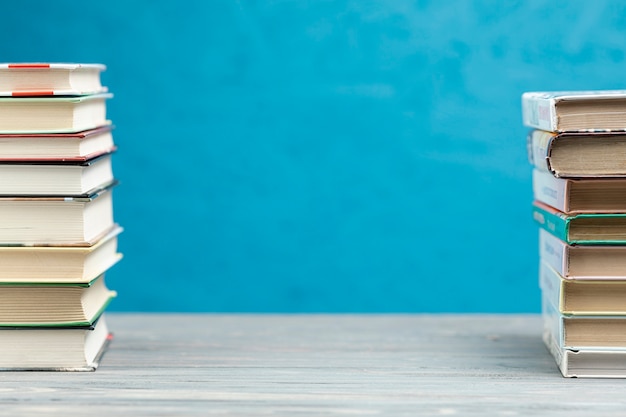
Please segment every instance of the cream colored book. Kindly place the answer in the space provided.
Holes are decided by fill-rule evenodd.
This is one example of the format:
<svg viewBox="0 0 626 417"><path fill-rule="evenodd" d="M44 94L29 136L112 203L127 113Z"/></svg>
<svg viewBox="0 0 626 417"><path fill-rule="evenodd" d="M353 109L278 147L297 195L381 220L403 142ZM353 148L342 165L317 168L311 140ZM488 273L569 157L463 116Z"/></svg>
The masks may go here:
<svg viewBox="0 0 626 417"><path fill-rule="evenodd" d="M114 291L107 289L103 274L88 284L4 284L0 285L0 327L14 327L18 326L31 327L49 326L53 327L72 326L84 326L91 325L100 315L116 295Z"/></svg>
<svg viewBox="0 0 626 417"><path fill-rule="evenodd" d="M74 162L51 162L47 161L11 162L0 162L0 196L60 196L69 197L86 196L99 189L104 188L114 181L111 159L111 154L106 154L90 160Z"/></svg>
<svg viewBox="0 0 626 417"><path fill-rule="evenodd" d="M110 124L106 117L106 100L112 97L110 93L82 96L27 97L0 97L0 134L31 133L57 133L78 132Z"/></svg>
<svg viewBox="0 0 626 417"><path fill-rule="evenodd" d="M122 231L122 227L116 227L93 245L88 247L72 246L0 246L0 284L40 283L45 284L61 283L74 284L88 284L113 266L122 259L123 255L118 252L118 236Z"/></svg>
<svg viewBox="0 0 626 417"><path fill-rule="evenodd" d="M113 218L113 203L111 186L85 197L0 197L0 246L91 246L116 227Z"/></svg>
<svg viewBox="0 0 626 417"><path fill-rule="evenodd" d="M104 315L101 315L95 323L90 326L48 328L19 327L9 328L0 328L0 370L7 371L94 371L99 365L100 361L113 337L108 328Z"/></svg>
<svg viewBox="0 0 626 417"><path fill-rule="evenodd" d="M83 162L104 154L111 153L116 149L112 133L112 126L108 125L84 131L73 133L12 134L0 134L0 161L28 161L47 162L68 161Z"/></svg>
<svg viewBox="0 0 626 417"><path fill-rule="evenodd" d="M0 96L21 96L82 95L106 92L107 88L101 85L101 73L107 69L101 64L61 63L0 63Z"/></svg>

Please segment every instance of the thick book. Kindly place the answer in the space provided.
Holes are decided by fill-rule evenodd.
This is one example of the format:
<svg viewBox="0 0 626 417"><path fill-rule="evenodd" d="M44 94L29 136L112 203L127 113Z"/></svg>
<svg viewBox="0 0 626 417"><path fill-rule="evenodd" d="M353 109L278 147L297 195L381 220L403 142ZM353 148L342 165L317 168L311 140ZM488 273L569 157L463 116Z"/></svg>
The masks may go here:
<svg viewBox="0 0 626 417"><path fill-rule="evenodd" d="M544 229L539 229L539 257L548 264L562 276L567 279L594 280L626 280L626 246L622 245L608 246L574 245L569 245Z"/></svg>
<svg viewBox="0 0 626 417"><path fill-rule="evenodd" d="M96 128L110 123L106 118L106 100L113 96L108 93L81 96L28 97L0 97L0 134L29 133L63 133L78 132Z"/></svg>
<svg viewBox="0 0 626 417"><path fill-rule="evenodd" d="M114 222L113 213L112 186L84 197L0 197L0 246L91 246L117 226Z"/></svg>
<svg viewBox="0 0 626 417"><path fill-rule="evenodd" d="M114 179L111 160L111 154L105 154L86 161L72 161L56 162L46 161L8 162L0 161L0 196L60 196L69 197L86 196L113 183Z"/></svg>
<svg viewBox="0 0 626 417"><path fill-rule="evenodd" d="M534 129L527 136L527 148L529 161L537 169L551 173L555 177L569 178L626 177L626 166L624 162L626 158L626 133L605 132L589 133L574 132L570 133L557 133Z"/></svg>
<svg viewBox="0 0 626 417"><path fill-rule="evenodd" d="M0 329L0 370L5 371L92 371L96 370L113 337L108 328L103 313L92 326L70 326L61 328L5 327Z"/></svg>
<svg viewBox="0 0 626 417"><path fill-rule="evenodd" d="M107 88L101 85L101 73L107 68L101 64L57 63L0 63L0 96L25 96L82 95L106 92Z"/></svg>
<svg viewBox="0 0 626 417"><path fill-rule="evenodd" d="M605 316L609 315L620 316L626 316L626 277L621 280L585 280L567 279L561 275L546 262L542 260L540 264L540 287L543 295L555 308L557 312L564 315L579 316Z"/></svg>
<svg viewBox="0 0 626 417"><path fill-rule="evenodd" d="M626 131L626 90L606 90L602 91L541 92L527 92L522 95L522 106L523 122L526 126L542 130L558 132L593 131Z"/></svg>
<svg viewBox="0 0 626 417"><path fill-rule="evenodd" d="M102 275L89 284L43 284L39 283L27 284L0 284L0 327L42 327L87 326L92 324L101 314L116 295L115 291L109 290L104 281L104 275Z"/></svg>
<svg viewBox="0 0 626 417"><path fill-rule="evenodd" d="M532 207L534 220L539 226L557 237L566 243L572 245L626 245L626 213L592 213L570 214L564 213L552 207L535 200Z"/></svg>
<svg viewBox="0 0 626 417"><path fill-rule="evenodd" d="M0 161L41 161L62 162L66 161L83 162L101 155L111 153L116 150L110 124L93 129L74 133L11 134L0 134Z"/></svg>
<svg viewBox="0 0 626 417"><path fill-rule="evenodd" d="M551 173L537 169L533 169L533 195L535 199L566 213L626 213L626 178L590 178L580 179L556 178Z"/></svg>
<svg viewBox="0 0 626 417"><path fill-rule="evenodd" d="M0 285L5 284L35 283L46 284L64 283L69 284L88 284L116 264L123 256L118 250L118 236L122 231L122 227L116 227L92 245L87 247L73 246L0 246Z"/></svg>

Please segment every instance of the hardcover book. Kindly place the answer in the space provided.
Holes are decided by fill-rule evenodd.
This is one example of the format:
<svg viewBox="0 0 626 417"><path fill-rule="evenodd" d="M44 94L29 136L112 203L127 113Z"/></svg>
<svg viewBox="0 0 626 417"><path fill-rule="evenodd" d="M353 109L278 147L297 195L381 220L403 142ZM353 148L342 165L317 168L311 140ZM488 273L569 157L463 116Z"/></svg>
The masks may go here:
<svg viewBox="0 0 626 417"><path fill-rule="evenodd" d="M106 92L106 87L101 86L101 73L107 68L103 65L96 64L53 63L0 63L0 96L46 96L59 95L63 96L92 94Z"/></svg>
<svg viewBox="0 0 626 417"><path fill-rule="evenodd" d="M535 200L533 206L533 219L542 228L566 243L572 245L626 245L626 213L595 213L567 214Z"/></svg>
<svg viewBox="0 0 626 417"><path fill-rule="evenodd" d="M109 331L103 313L92 326L72 326L60 328L6 327L0 329L0 370L9 371L94 371L98 366L100 361L113 337Z"/></svg>
<svg viewBox="0 0 626 417"><path fill-rule="evenodd" d="M0 196L49 196L82 197L89 195L113 183L114 180L110 154L105 154L87 161L66 161L62 162L40 161L0 162Z"/></svg>
<svg viewBox="0 0 626 417"><path fill-rule="evenodd" d="M118 250L118 236L122 231L122 227L116 227L91 246L86 247L74 246L0 246L0 284L19 284L30 283L53 284L87 284L91 282L118 262L123 256Z"/></svg>
<svg viewBox="0 0 626 417"><path fill-rule="evenodd" d="M562 132L591 131L626 131L626 90L607 90L603 91L542 92L527 92L522 95L522 105L523 121L526 126L547 131Z"/></svg>
<svg viewBox="0 0 626 417"><path fill-rule="evenodd" d="M570 350L593 349L626 351L626 316L609 315L605 316L573 316L560 314L555 308L550 301L543 297L542 304L542 312L544 325L561 348Z"/></svg>
<svg viewBox="0 0 626 417"><path fill-rule="evenodd" d="M575 378L626 378L626 351L622 350L604 349L599 349L595 348L574 350L567 349L560 345L556 338L551 332L549 328L545 328L543 334L543 340L546 346L553 357L561 373L564 377Z"/></svg>
<svg viewBox="0 0 626 417"><path fill-rule="evenodd" d="M106 93L82 96L26 97L0 97L0 134L29 133L41 134L78 132L96 128L110 123L106 118L106 106L105 101L113 96Z"/></svg>
<svg viewBox="0 0 626 417"><path fill-rule="evenodd" d="M557 133L539 130L533 130L528 134L527 145L529 161L537 169L549 172L555 177L572 178L599 177L626 177L626 166L624 162L626 158L626 133L609 133L603 132L591 133Z"/></svg>
<svg viewBox="0 0 626 417"><path fill-rule="evenodd" d="M53 246L91 246L116 227L113 218L112 192L110 187L85 197L0 197L0 245Z"/></svg>
<svg viewBox="0 0 626 417"><path fill-rule="evenodd" d="M70 161L83 162L101 155L111 153L116 149L111 131L112 126L108 125L93 129L74 133L11 134L0 134L0 161Z"/></svg>
<svg viewBox="0 0 626 417"><path fill-rule="evenodd" d="M563 277L567 279L592 280L624 280L626 276L626 246L601 246L569 245L544 229L539 229L539 258L546 262Z"/></svg>
<svg viewBox="0 0 626 417"><path fill-rule="evenodd" d="M626 213L626 178L606 178L602 179L596 178L576 179L556 178L549 172L533 169L533 195L536 200L553 207L565 213Z"/></svg>
<svg viewBox="0 0 626 417"><path fill-rule="evenodd" d="M543 295L555 308L558 313L568 316L626 316L626 277L621 280L583 280L567 279L562 276L545 262L540 261L540 287Z"/></svg>
<svg viewBox="0 0 626 417"><path fill-rule="evenodd" d="M0 327L14 327L18 326L31 327L43 327L84 326L91 325L100 315L116 295L115 291L111 291L106 287L103 274L92 282L87 284L42 284L38 283L28 284L0 284Z"/></svg>

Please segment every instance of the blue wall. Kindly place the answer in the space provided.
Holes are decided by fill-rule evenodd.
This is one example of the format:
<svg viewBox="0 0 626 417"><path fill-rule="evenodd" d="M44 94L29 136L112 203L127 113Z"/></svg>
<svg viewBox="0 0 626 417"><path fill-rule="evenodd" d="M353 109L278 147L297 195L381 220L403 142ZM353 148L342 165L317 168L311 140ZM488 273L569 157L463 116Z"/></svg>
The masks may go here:
<svg viewBox="0 0 626 417"><path fill-rule="evenodd" d="M126 228L120 243L126 258L108 274L108 284L120 292L112 310L186 311L393 312L539 312L537 280L537 231L530 218L531 187L519 101L522 91L543 90L625 88L625 6L609 1L302 1L59 1L28 1L3 4L0 49L1 61L103 62L109 67L103 78L116 97L108 104L119 148L114 167L123 184L115 192L116 219Z"/></svg>

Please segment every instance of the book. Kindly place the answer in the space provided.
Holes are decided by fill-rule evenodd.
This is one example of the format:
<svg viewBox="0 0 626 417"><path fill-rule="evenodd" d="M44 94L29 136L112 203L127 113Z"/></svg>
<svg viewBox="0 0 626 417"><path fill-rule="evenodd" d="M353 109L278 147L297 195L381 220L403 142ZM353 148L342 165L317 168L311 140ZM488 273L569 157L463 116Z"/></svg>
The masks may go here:
<svg viewBox="0 0 626 417"><path fill-rule="evenodd" d="M73 161L77 162L89 160L101 155L114 152L116 148L111 131L112 125L106 125L94 129L73 133L12 134L0 134L0 161Z"/></svg>
<svg viewBox="0 0 626 417"><path fill-rule="evenodd" d="M563 377L574 378L622 378L626 377L626 351L622 350L604 349L593 348L585 349L571 350L561 346L548 328L544 328L542 339L548 350L554 359Z"/></svg>
<svg viewBox="0 0 626 417"><path fill-rule="evenodd" d="M534 169L532 178L533 184L533 195L535 199L566 213L626 213L626 178L587 178L583 179L557 178L548 172Z"/></svg>
<svg viewBox="0 0 626 417"><path fill-rule="evenodd" d="M604 316L609 315L626 316L626 277L621 280L583 280L567 279L559 274L544 261L540 261L540 287L543 295L555 308L558 313L565 315L578 316Z"/></svg>
<svg viewBox="0 0 626 417"><path fill-rule="evenodd" d="M96 370L113 337L108 327L103 313L92 326L71 326L60 328L6 327L0 329L0 370L9 371L92 371Z"/></svg>
<svg viewBox="0 0 626 417"><path fill-rule="evenodd" d="M626 166L624 162L626 158L626 133L605 132L585 133L580 132L564 133L556 133L534 129L527 136L527 146L529 161L537 169L551 173L554 177L573 178L600 177L626 177Z"/></svg>
<svg viewBox="0 0 626 417"><path fill-rule="evenodd" d="M522 112L524 125L533 128L556 132L593 131L626 131L626 90L605 90L603 91L535 92L527 92L522 94Z"/></svg>
<svg viewBox="0 0 626 417"><path fill-rule="evenodd" d="M588 349L619 350L626 352L626 316L613 315L597 316L580 316L566 315L559 313L551 302L542 295L542 314L544 325L561 348L572 350Z"/></svg>
<svg viewBox="0 0 626 417"><path fill-rule="evenodd" d="M96 128L110 123L106 118L106 107L105 100L111 98L112 94L105 93L82 96L27 97L0 97L0 134L29 133L63 133L78 132Z"/></svg>
<svg viewBox="0 0 626 417"><path fill-rule="evenodd" d="M63 283L49 284L32 283L14 284L0 284L0 327L14 327L18 326L31 327L43 327L84 326L91 325L100 315L116 295L114 291L108 289L104 281L104 274L87 284L67 284Z"/></svg>
<svg viewBox="0 0 626 417"><path fill-rule="evenodd" d="M23 96L82 95L106 92L107 88L101 85L101 73L107 68L103 65L99 64L51 63L0 63L0 96Z"/></svg>
<svg viewBox="0 0 626 417"><path fill-rule="evenodd" d="M124 230L120 227L116 227L92 245L87 247L71 246L0 246L0 284L41 283L51 284L55 283L76 284L88 284L120 261L123 255L118 252L118 235Z"/></svg>
<svg viewBox="0 0 626 417"><path fill-rule="evenodd" d="M569 245L544 229L539 229L539 257L562 276L567 279L594 280L621 280L626 279L626 246L603 246Z"/></svg>
<svg viewBox="0 0 626 417"><path fill-rule="evenodd" d="M112 186L84 197L0 197L0 245L55 246L91 246L117 226L113 220Z"/></svg>
<svg viewBox="0 0 626 417"><path fill-rule="evenodd" d="M533 218L539 226L570 245L626 245L626 213L593 213L567 214L540 202L533 201Z"/></svg>
<svg viewBox="0 0 626 417"><path fill-rule="evenodd" d="M113 183L114 180L111 161L111 154L104 154L86 161L24 161L0 162L0 196L62 196L69 197L86 196Z"/></svg>

